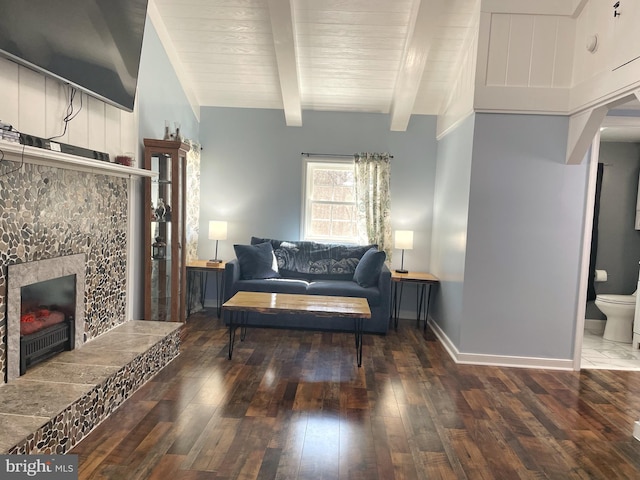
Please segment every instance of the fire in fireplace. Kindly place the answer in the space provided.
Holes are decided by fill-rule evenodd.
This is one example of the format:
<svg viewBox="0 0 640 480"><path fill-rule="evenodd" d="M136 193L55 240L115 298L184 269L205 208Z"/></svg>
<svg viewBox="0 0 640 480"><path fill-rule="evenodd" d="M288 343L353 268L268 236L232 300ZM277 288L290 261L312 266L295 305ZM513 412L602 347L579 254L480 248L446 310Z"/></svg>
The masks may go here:
<svg viewBox="0 0 640 480"><path fill-rule="evenodd" d="M74 317L76 298L76 280L75 275L69 275L27 285L21 287L20 324L20 375L24 374L28 368L64 350L70 350L74 349L75 327Z"/></svg>

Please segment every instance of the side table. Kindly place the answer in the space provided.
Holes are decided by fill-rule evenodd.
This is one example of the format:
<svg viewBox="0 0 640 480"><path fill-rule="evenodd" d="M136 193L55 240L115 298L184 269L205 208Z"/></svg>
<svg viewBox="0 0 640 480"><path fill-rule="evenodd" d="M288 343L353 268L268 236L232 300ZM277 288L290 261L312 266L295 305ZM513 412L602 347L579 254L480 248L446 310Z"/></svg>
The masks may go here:
<svg viewBox="0 0 640 480"><path fill-rule="evenodd" d="M393 270L391 273L391 279L393 283L393 289L392 312L395 330L397 331L398 325L399 313L404 284L409 283L416 284L418 289L417 302L417 313L416 326L420 327L421 314L424 309L424 330L426 330L432 287L432 285L439 283L439 279L430 273L422 272L417 272L399 273ZM427 295L427 286L429 287Z"/></svg>
<svg viewBox="0 0 640 480"><path fill-rule="evenodd" d="M214 272L216 276L216 284L218 289L217 300L217 316L220 317L223 297L225 262L214 263L207 260L193 260L186 263L187 281L187 317L190 316L193 304L193 298L192 289L194 278L199 273L200 297L200 302L203 309L208 277L209 272Z"/></svg>

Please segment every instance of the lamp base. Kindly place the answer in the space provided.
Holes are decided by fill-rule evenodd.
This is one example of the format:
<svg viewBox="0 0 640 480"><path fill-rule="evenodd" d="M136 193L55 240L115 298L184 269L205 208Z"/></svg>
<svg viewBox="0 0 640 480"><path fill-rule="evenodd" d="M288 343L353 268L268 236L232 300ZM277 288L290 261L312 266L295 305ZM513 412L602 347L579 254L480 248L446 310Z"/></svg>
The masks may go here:
<svg viewBox="0 0 640 480"><path fill-rule="evenodd" d="M399 273L404 274L408 273L408 270L402 269L396 269L395 272Z"/></svg>
<svg viewBox="0 0 640 480"><path fill-rule="evenodd" d="M213 263L222 263L222 260L218 259L211 259L209 260L208 261L208 262Z"/></svg>

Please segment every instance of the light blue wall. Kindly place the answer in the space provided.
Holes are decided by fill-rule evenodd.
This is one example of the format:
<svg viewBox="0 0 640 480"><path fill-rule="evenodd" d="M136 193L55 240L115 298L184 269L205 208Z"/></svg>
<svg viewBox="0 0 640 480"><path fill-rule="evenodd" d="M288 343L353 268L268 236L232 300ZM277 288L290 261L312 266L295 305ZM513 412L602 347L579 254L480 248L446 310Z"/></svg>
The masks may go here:
<svg viewBox="0 0 640 480"><path fill-rule="evenodd" d="M440 286L436 288L430 314L452 342L458 347L460 342L460 332L463 322L462 311L465 274L465 263L467 244L467 228L469 208L469 197L475 115L471 115L456 128L438 141L432 248L432 271L440 280Z"/></svg>
<svg viewBox="0 0 640 480"><path fill-rule="evenodd" d="M136 106L139 118L139 148L138 155L141 160L143 156L143 138L163 138L164 132L164 120L170 120L173 129L173 121L180 122L183 136L197 141L199 134L199 125L176 75L149 17L147 17L145 29L139 73L138 90L136 102ZM133 281L139 287L138 291L143 291L144 268L142 255L139 255L134 265ZM138 182L135 186L135 207L139 217L142 218L143 200L142 183ZM139 226L132 240L134 251L142 252L143 225L140 221ZM133 306L134 318L142 318L143 304L142 295L131 299Z"/></svg>
<svg viewBox="0 0 640 480"><path fill-rule="evenodd" d="M390 152L393 156L391 172L392 210L392 227L414 230L414 250L405 252L405 267L419 272L430 268L431 230L436 159L435 116L413 116L406 132L391 132L389 116L382 114L319 112L303 112L303 127L287 127L281 110L217 108L202 107L200 129L202 146L199 258L213 258L215 243L207 239L207 221L212 220L228 220L228 240L219 243L219 257L225 259L234 258L233 243L248 243L252 235L284 239L298 239L300 234L302 191L302 152L348 154L364 151ZM404 303L415 314L415 305L408 294ZM399 267L401 252L395 251L393 265Z"/></svg>
<svg viewBox="0 0 640 480"><path fill-rule="evenodd" d="M464 285L463 323L458 347L461 352L563 359L572 359L578 295L579 271L586 199L587 165L565 165L565 157L568 122L567 117L522 115L476 114L469 200L469 214Z"/></svg>
<svg viewBox="0 0 640 480"><path fill-rule="evenodd" d="M199 136L199 124L154 27L148 16L145 27L138 83L138 94L137 101L139 116L139 128L140 148L142 152L144 138L150 138L163 139L165 120L170 120L171 130L175 130L174 123L179 121L182 135L186 138L197 140Z"/></svg>

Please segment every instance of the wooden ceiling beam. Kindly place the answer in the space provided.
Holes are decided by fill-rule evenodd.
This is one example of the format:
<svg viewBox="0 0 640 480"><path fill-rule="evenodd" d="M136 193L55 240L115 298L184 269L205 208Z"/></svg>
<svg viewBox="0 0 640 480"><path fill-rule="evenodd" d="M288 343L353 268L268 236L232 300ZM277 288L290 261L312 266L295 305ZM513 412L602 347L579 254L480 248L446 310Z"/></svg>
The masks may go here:
<svg viewBox="0 0 640 480"><path fill-rule="evenodd" d="M286 123L287 126L302 126L301 102L297 62L296 57L292 6L289 0L268 0L268 5L279 77L280 87Z"/></svg>
<svg viewBox="0 0 640 480"><path fill-rule="evenodd" d="M406 131L414 106L428 55L432 45L435 32L438 26L443 7L443 0L421 0L416 11L413 27L410 31L400 69L396 83L391 108L391 131Z"/></svg>

